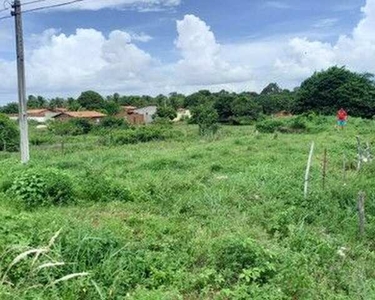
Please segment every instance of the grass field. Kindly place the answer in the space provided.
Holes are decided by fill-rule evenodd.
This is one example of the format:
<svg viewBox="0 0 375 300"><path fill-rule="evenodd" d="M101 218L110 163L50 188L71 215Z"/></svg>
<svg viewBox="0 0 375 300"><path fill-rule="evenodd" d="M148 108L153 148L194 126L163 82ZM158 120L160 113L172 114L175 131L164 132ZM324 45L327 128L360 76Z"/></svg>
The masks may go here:
<svg viewBox="0 0 375 300"><path fill-rule="evenodd" d="M375 187L374 183L375 167L373 163L365 164L360 172L356 171L356 135L360 135L362 140L374 143L375 123L354 118L345 132L338 132L334 127L334 119L328 121L318 133L286 134L256 134L254 127L222 127L214 139L206 139L198 137L198 129L192 125L177 125L178 136L168 140L121 146L100 146L93 136L72 139L63 156L58 146L32 146L32 163L26 169L57 169L71 178L75 193L74 202L60 207L48 207L26 210L6 192L1 193L0 212L0 299L375 299ZM0 173L3 186L16 174L26 168L19 165L17 153L0 155ZM358 235L357 196L359 191L366 192L366 234L363 238ZM316 144L311 175L309 198L303 199L304 175L310 144L313 140ZM326 188L322 188L322 162L325 147L328 152ZM17 255L31 249L43 249L38 256L33 252L15 262ZM343 171L343 154L347 157L347 171ZM47 246L52 237L61 229L57 237Z"/></svg>

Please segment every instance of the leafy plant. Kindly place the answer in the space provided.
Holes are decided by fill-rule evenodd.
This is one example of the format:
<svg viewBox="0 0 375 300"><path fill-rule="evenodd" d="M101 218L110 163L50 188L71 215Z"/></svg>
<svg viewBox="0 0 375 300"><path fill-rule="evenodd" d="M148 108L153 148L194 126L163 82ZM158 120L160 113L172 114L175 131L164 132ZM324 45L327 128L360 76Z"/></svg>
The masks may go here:
<svg viewBox="0 0 375 300"><path fill-rule="evenodd" d="M30 169L15 176L14 180L8 191L10 197L14 197L20 201L24 207L29 209L34 208L51 205L61 205L71 202L73 194L72 183L69 177L63 172L53 169Z"/></svg>

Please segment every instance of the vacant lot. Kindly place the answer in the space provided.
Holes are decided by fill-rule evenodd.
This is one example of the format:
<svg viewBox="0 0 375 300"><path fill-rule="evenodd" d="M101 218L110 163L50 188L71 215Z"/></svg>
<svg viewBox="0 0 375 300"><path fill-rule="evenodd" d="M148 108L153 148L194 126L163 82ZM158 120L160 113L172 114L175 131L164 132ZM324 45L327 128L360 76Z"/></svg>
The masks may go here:
<svg viewBox="0 0 375 300"><path fill-rule="evenodd" d="M119 146L102 145L96 136L79 137L67 141L64 156L58 145L32 146L32 164L26 167L19 166L17 154L1 154L0 171L2 190L0 208L0 299L375 299L375 243L375 167L373 163L366 163L360 172L355 171L357 155L356 135L360 135L363 142L375 142L373 121L353 119L347 131L335 131L333 119L328 119L320 130L307 133L268 134L256 132L254 127L223 127L214 139L199 138L196 126L179 125L172 129L179 132L166 140ZM11 187L17 179L22 187L23 174L56 172L71 182L71 199L64 205L26 208L20 201ZM360 191L366 192L366 234L363 238L358 235L357 196ZM311 173L309 197L303 198L304 174L311 141L316 145ZM322 167L324 148L328 154L327 179L323 190ZM37 184L26 189L32 195L39 192ZM343 172L343 155L347 158Z"/></svg>

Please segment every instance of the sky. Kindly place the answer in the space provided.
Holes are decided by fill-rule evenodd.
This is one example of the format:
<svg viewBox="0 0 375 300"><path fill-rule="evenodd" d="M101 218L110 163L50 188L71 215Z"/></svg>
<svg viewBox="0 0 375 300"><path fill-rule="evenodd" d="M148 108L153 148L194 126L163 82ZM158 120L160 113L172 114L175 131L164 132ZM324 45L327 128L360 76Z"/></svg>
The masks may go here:
<svg viewBox="0 0 375 300"><path fill-rule="evenodd" d="M346 66L353 71L375 73L375 0L317 0L313 1L295 0L84 0L73 4L57 8L23 14L26 63L27 94L36 94L48 97L78 96L82 91L91 89L107 95L117 92L121 94L153 95L177 92L188 94L203 89L218 91L224 89L237 92L246 91L261 91L269 82L277 82L281 87L291 89L300 85L302 81L314 73L334 65ZM17 100L17 91L14 31L14 19L0 19L0 105ZM37 3L26 4L32 0L22 0L24 10L66 2L69 0L41 0ZM9 15L9 10L0 12L0 17ZM5 8L10 6L5 2Z"/></svg>

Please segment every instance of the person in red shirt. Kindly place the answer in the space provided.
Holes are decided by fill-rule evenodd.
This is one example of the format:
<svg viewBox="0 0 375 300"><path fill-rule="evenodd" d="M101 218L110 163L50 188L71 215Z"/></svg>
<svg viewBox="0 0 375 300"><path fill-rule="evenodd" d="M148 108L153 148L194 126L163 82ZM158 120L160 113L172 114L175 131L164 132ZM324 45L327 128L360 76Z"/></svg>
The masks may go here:
<svg viewBox="0 0 375 300"><path fill-rule="evenodd" d="M339 128L341 128L342 131L347 124L348 115L346 111L342 108L337 112L337 124Z"/></svg>

